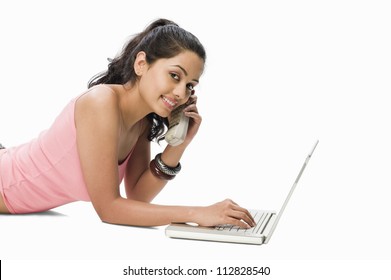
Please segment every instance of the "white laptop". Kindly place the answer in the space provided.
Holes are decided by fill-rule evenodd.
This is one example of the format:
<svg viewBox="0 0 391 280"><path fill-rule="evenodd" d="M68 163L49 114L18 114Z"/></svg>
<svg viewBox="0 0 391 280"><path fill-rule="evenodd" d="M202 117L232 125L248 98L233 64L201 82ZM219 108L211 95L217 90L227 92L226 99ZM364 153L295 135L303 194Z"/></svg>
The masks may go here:
<svg viewBox="0 0 391 280"><path fill-rule="evenodd" d="M205 227L183 223L178 223L167 225L165 232L167 237L175 238L213 241L250 244L257 244L259 245L268 243L292 195L300 178L310 159L319 141L317 140L310 152L307 156L304 163L279 212L273 211L253 210L249 210L256 222L256 226L249 229L244 229L231 225L219 225L215 227Z"/></svg>

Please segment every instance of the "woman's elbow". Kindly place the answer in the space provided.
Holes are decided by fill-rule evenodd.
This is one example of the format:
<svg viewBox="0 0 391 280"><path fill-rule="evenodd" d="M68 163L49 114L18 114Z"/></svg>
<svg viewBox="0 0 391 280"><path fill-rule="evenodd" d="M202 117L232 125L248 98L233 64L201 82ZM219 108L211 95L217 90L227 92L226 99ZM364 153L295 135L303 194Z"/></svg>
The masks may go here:
<svg viewBox="0 0 391 280"><path fill-rule="evenodd" d="M111 203L109 203L95 204L97 203L93 204L95 211L102 222L109 223L114 223L114 219L115 215L113 213L113 207Z"/></svg>

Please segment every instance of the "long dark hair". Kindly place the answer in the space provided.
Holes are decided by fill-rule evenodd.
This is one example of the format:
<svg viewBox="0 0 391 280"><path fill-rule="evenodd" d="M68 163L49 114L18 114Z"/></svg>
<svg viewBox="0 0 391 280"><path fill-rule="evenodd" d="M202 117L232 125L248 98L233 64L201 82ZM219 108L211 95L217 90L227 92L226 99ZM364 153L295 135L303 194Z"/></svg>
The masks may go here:
<svg viewBox="0 0 391 280"><path fill-rule="evenodd" d="M186 50L194 52L205 62L206 58L206 53L204 48L196 36L178 26L175 22L165 19L158 19L150 24L144 31L132 37L130 41L125 45L120 55L110 61L107 71L95 75L88 83L88 88L100 84L125 84L130 81L133 85L137 80L137 76L134 70L134 65L137 54L141 51L146 53L146 62L151 65L157 60L163 58L171 58ZM148 141L157 140L164 138L163 134L168 124L167 119L160 116L154 113L150 113L147 118L151 125L151 130L148 136Z"/></svg>

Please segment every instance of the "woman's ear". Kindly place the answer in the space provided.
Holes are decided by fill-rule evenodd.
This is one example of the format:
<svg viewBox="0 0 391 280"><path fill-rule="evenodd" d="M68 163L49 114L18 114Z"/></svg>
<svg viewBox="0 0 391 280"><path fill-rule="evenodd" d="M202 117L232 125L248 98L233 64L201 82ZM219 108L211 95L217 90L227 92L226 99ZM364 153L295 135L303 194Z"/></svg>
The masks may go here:
<svg viewBox="0 0 391 280"><path fill-rule="evenodd" d="M147 64L146 57L146 53L142 51L140 51L136 56L136 57L134 65L134 70L137 76L141 76L143 73L144 69L145 69Z"/></svg>

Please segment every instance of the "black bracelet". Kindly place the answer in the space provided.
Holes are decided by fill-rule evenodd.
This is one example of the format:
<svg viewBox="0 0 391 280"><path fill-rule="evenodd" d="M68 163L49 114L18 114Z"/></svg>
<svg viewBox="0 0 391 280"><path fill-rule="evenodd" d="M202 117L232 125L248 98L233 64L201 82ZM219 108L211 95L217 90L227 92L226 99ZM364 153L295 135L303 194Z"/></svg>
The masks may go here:
<svg viewBox="0 0 391 280"><path fill-rule="evenodd" d="M150 170L153 175L158 178L162 180L171 180L175 178L175 175L169 175L162 172L158 167L154 158L150 163Z"/></svg>
<svg viewBox="0 0 391 280"><path fill-rule="evenodd" d="M160 153L155 156L156 165L159 169L159 170L168 175L174 176L178 174L179 173L181 169L181 165L180 163L175 167L174 168L166 165L162 160L161 157L161 153Z"/></svg>

